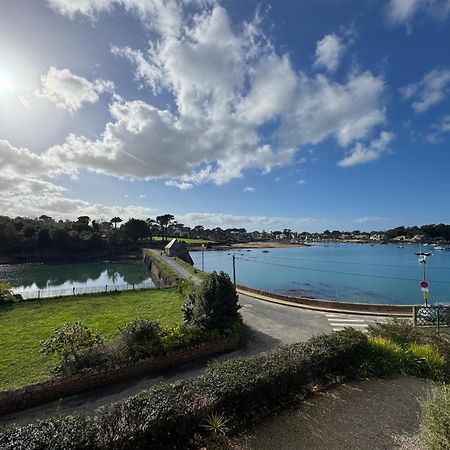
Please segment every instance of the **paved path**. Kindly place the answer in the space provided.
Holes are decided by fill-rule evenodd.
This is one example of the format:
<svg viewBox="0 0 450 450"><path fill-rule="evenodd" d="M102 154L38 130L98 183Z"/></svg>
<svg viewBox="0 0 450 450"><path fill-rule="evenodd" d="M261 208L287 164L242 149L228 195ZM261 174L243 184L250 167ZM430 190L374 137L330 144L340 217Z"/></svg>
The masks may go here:
<svg viewBox="0 0 450 450"><path fill-rule="evenodd" d="M317 394L293 408L274 417L268 418L242 436L234 440L234 449L239 450L361 450L425 450L419 431L420 402L426 398L430 391L436 384L432 381L408 377L403 377L391 380L371 380L349 383Z"/></svg>
<svg viewBox="0 0 450 450"><path fill-rule="evenodd" d="M200 278L193 274L191 272L181 265L173 258L166 255L159 250L147 249L152 255L154 257L161 261L168 266L173 270L179 274L183 279L187 279L191 278L194 282L194 283L198 284L201 282Z"/></svg>
<svg viewBox="0 0 450 450"><path fill-rule="evenodd" d="M248 328L248 342L246 347L233 352L222 355L218 358L223 359L240 356L249 356L270 350L279 345L293 343L306 340L313 336L332 331L324 314L265 302L252 298L240 295L241 312L245 323ZM0 424L15 421L30 421L58 413L89 412L100 406L108 404L133 395L159 382L170 382L198 375L207 367L208 359L186 364L180 367L145 376L78 394L13 414L0 417Z"/></svg>
<svg viewBox="0 0 450 450"><path fill-rule="evenodd" d="M241 313L248 330L248 342L245 348L220 356L219 360L240 356L248 356L270 350L280 345L304 341L315 335L331 332L333 328L332 323L324 312L314 311L264 301L240 294ZM68 397L56 402L51 402L13 414L0 417L0 424L11 422L26 422L60 413L70 414L78 412L90 412L99 407L133 395L159 382L170 382L198 375L207 367L208 359L187 363L180 367L143 376ZM174 260L166 256L162 256L156 252L156 256L178 271L184 277L189 278L196 277ZM357 316L358 320L378 320L373 317ZM348 324L358 329L359 322L347 321ZM349 315L341 315L348 318Z"/></svg>

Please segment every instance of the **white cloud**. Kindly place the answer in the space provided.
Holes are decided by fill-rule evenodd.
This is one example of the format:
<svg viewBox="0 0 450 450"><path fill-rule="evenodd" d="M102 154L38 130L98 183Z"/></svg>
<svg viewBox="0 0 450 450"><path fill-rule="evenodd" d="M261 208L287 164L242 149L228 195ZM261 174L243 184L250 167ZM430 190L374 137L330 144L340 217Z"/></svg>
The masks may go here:
<svg viewBox="0 0 450 450"><path fill-rule="evenodd" d="M351 75L345 84L334 82L322 75L318 75L314 78L310 78L303 74L298 75L298 90L295 97L295 104L292 111L285 114L279 134L286 144L295 147L307 144L317 144L330 137L334 137L340 145L344 147L359 139L367 137L374 128L385 122L385 109L382 102L384 87L384 82L382 78L374 76L369 72Z"/></svg>
<svg viewBox="0 0 450 450"><path fill-rule="evenodd" d="M238 27L232 25L225 9L219 6L204 7L212 2L195 1L201 12L193 16L184 16L186 2L168 1L164 5L175 5L181 25L175 34L158 25L159 39L155 40L146 51L113 47L112 53L127 58L136 66L135 77L154 91L173 99L173 104L165 110L139 100L125 101L115 96L109 109L113 117L97 140L71 134L64 144L49 149L47 156L73 173L82 168L115 176L141 179L164 178L168 186L188 189L199 183L213 182L219 185L242 176L247 168L259 169L266 173L275 167L290 163L302 145L319 143L333 137L342 148L368 137L374 129L385 121L385 108L383 104L384 80L370 72L352 73L344 83L334 82L322 73L313 77L294 70L288 54L278 54L263 32L259 17ZM137 12L154 4L163 5L160 1L121 0L95 4L88 0L78 4L60 0L52 0L52 6L69 17L79 14L90 17L109 10L119 3L130 11ZM274 124L272 136L261 135L260 126Z"/></svg>
<svg viewBox="0 0 450 450"><path fill-rule="evenodd" d="M80 76L74 74L68 69L63 69L59 70L54 67L50 67L47 74L41 76L41 89L36 91L35 94L40 97L46 98L52 102L58 107L64 109L74 112L81 108L85 103L96 103L99 99L99 95L105 92L113 92L114 88L114 84L110 81L99 79L92 82Z"/></svg>
<svg viewBox="0 0 450 450"><path fill-rule="evenodd" d="M410 29L412 21L419 15L429 17L435 20L444 20L450 12L450 0L389 0L386 10L387 17L390 22L394 24L401 24L405 25Z"/></svg>
<svg viewBox="0 0 450 450"><path fill-rule="evenodd" d="M298 182L299 185L303 185L307 183L306 182L304 179L300 179Z"/></svg>
<svg viewBox="0 0 450 450"><path fill-rule="evenodd" d="M427 136L428 141L434 143L439 142L444 134L450 133L450 115L446 115L442 117L441 117L438 123L432 125L432 130Z"/></svg>
<svg viewBox="0 0 450 450"><path fill-rule="evenodd" d="M133 13L140 18L144 25L166 34L177 34L181 26L183 13L184 9L188 7L203 7L209 4L214 4L216 0L47 0L47 4L53 9L59 13L72 19L76 18L77 16L86 17L93 21L95 21L100 13L109 13L113 11L116 6L121 6L127 11Z"/></svg>
<svg viewBox="0 0 450 450"><path fill-rule="evenodd" d="M409 84L401 89L401 92L404 98L409 100L413 100L412 106L416 113L423 113L433 106L443 101L450 93L450 69L446 68L436 68L425 74L421 81Z"/></svg>
<svg viewBox="0 0 450 450"><path fill-rule="evenodd" d="M187 214L175 215L177 220L191 227L196 225L201 224L208 228L213 228L217 227L226 228L239 228L243 227L249 230L268 230L283 229L288 227L294 230L311 230L325 227L328 223L324 220L309 217L301 218L303 217L263 216L249 216L215 213L189 213Z"/></svg>
<svg viewBox="0 0 450 450"><path fill-rule="evenodd" d="M255 188L250 186L248 186L244 188L243 191L246 192L254 192L255 190Z"/></svg>
<svg viewBox="0 0 450 450"><path fill-rule="evenodd" d="M389 218L377 216L365 216L355 220L355 223L362 224L372 223L383 222L389 220Z"/></svg>
<svg viewBox="0 0 450 450"><path fill-rule="evenodd" d="M141 194L140 193L139 198L142 199L146 198L146 195L145 194Z"/></svg>
<svg viewBox="0 0 450 450"><path fill-rule="evenodd" d="M45 155L38 155L31 152L25 148L17 148L13 146L6 140L0 139L0 196L8 196L20 194L51 192L62 192L64 189L42 178L43 177L51 177L63 171L62 169Z"/></svg>
<svg viewBox="0 0 450 450"><path fill-rule="evenodd" d="M12 217L19 216L38 217L43 214L51 216L58 219L73 219L81 215L87 215L94 218L101 218L109 221L111 217L118 216L125 220L131 217L145 218L154 215L154 211L149 208L138 206L109 206L101 204L94 204L78 199L74 199L51 193L43 193L39 195L34 194L18 195L14 197L6 196L0 196L0 210Z"/></svg>
<svg viewBox="0 0 450 450"><path fill-rule="evenodd" d="M317 43L316 47L315 60L314 65L319 68L323 68L329 72L335 72L339 65L343 55L345 48L341 38L335 34L329 34L324 37L319 41Z"/></svg>
<svg viewBox="0 0 450 450"><path fill-rule="evenodd" d="M389 132L383 131L378 139L373 140L367 145L358 142L351 151L350 154L340 161L339 161L338 165L342 167L347 167L365 163L379 159L381 155L389 150L388 146L394 138L394 134Z"/></svg>

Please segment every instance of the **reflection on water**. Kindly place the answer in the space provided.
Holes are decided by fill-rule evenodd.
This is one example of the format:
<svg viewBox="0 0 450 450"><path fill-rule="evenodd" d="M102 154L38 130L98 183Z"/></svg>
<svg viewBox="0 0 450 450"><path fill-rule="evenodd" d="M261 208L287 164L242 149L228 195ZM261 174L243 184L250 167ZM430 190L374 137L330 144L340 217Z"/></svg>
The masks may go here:
<svg viewBox="0 0 450 450"><path fill-rule="evenodd" d="M415 252L424 250L433 251L432 247L421 247L417 245L405 245L402 249L395 245L329 244L298 248L277 248L264 250L252 249L250 253L240 249L236 251L207 251L204 255L205 271L222 270L232 276L232 254L236 256L236 265L237 283L247 286L294 295L303 295L326 299L371 303L420 304L423 300L419 285L422 275L422 268L418 262ZM432 302L441 301L450 301L450 252L442 251L433 253L427 262L427 279L430 283L430 298ZM201 252L191 252L195 265L200 268L202 263Z"/></svg>
<svg viewBox="0 0 450 450"><path fill-rule="evenodd" d="M139 284L145 282L151 282L150 276L141 262L130 261L120 262L84 263L62 264L32 264L0 265L0 280L6 280L11 284L15 292L19 292L28 290L47 289L66 289L75 287L100 286L126 284Z"/></svg>

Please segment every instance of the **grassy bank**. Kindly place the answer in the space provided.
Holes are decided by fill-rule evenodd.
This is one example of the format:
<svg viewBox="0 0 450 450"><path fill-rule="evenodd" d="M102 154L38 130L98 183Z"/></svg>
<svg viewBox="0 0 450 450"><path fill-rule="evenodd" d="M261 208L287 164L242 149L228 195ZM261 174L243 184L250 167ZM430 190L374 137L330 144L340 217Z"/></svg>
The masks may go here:
<svg viewBox="0 0 450 450"><path fill-rule="evenodd" d="M39 341L48 338L54 327L60 326L65 322L71 323L81 321L93 329L98 330L107 340L118 334L118 329L131 321L138 316L145 316L158 321L164 325L174 325L181 322L181 306L184 301L175 289L162 289L99 295L88 295L80 297L69 297L19 303L9 307L0 307L0 334L1 338L0 355L0 390L5 390L44 380L50 376L55 362L40 353Z"/></svg>

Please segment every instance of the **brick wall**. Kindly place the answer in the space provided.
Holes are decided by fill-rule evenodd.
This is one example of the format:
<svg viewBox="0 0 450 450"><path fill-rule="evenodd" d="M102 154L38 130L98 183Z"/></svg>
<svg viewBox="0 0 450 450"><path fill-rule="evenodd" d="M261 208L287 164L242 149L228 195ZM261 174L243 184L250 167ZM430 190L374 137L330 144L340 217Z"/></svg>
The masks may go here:
<svg viewBox="0 0 450 450"><path fill-rule="evenodd" d="M55 378L42 382L30 385L14 390L0 392L0 415L18 411L34 406L94 388L113 383L141 374L163 369L219 353L232 350L239 346L239 336L225 339L215 343L205 343L190 349L176 351L168 355L154 357L142 360L135 364L124 366L119 366L115 368L91 373L64 378Z"/></svg>

